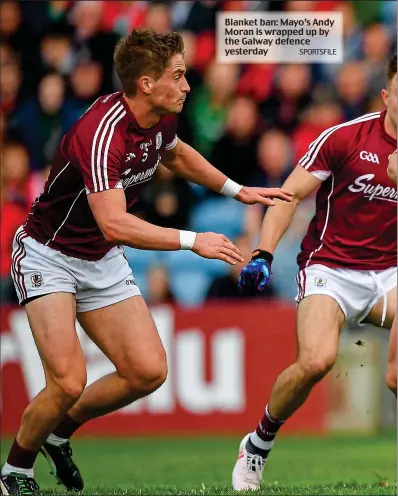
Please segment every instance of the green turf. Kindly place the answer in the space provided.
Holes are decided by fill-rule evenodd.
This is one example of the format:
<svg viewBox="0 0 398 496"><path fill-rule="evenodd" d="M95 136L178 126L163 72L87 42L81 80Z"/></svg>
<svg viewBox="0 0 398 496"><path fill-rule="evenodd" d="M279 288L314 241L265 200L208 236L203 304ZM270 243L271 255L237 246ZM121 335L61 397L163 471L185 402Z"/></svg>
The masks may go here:
<svg viewBox="0 0 398 496"><path fill-rule="evenodd" d="M227 438L207 438L203 439L183 438L162 439L128 438L124 439L76 439L73 443L75 459L82 471L86 485L85 494L171 494L175 495L190 494L194 495L233 494L230 488L231 471L235 461L239 439ZM278 439L265 471L262 495L325 495L344 494L379 495L396 494L396 433L391 431L368 437L345 436L322 438L297 438L287 437ZM36 478L45 494L62 493L49 475L46 463L40 457L36 465ZM10 441L3 441L1 447L2 461L4 461Z"/></svg>

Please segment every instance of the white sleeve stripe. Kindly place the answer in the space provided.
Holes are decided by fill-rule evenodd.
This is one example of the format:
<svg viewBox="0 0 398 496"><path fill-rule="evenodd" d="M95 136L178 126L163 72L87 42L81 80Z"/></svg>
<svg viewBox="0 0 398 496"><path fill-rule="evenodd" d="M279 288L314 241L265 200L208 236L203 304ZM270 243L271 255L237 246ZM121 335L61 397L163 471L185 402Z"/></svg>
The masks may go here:
<svg viewBox="0 0 398 496"><path fill-rule="evenodd" d="M108 133L111 124L122 111L123 113L123 107L119 106L114 112L107 120L104 126L99 143L97 153L97 170L99 186L99 190L102 191L103 189L103 170L101 167L101 156L103 152L103 144ZM106 166L104 163L104 169Z"/></svg>
<svg viewBox="0 0 398 496"><path fill-rule="evenodd" d="M316 150L315 148L311 157L309 157L309 161L305 166L306 170L307 169L312 165L316 158L322 146L330 135L332 134L338 129L362 122L363 122L377 118L379 118L379 115L376 115L376 116L364 118L359 119L354 122L355 121L352 121L342 124L338 127L333 128L329 133L330 134L325 135L323 139L318 144Z"/></svg>
<svg viewBox="0 0 398 496"><path fill-rule="evenodd" d="M379 111L374 113L365 115L359 118L337 125L328 129L321 133L319 137L310 144L308 152L299 160L299 164L307 169L312 165L319 152L320 149L324 143L331 134L338 129L348 126L374 119L379 118L381 113Z"/></svg>
<svg viewBox="0 0 398 496"><path fill-rule="evenodd" d="M324 181L330 177L332 173L331 171L319 170L317 171L312 171L311 174L315 177L322 181Z"/></svg>
<svg viewBox="0 0 398 496"><path fill-rule="evenodd" d="M126 115L126 111L123 111L117 118L117 119L113 121L111 128L105 148L104 155L104 159L103 163L104 167L104 180L105 188L103 189L109 189L108 174L107 165L109 148L114 132L115 127L118 122Z"/></svg>
<svg viewBox="0 0 398 496"><path fill-rule="evenodd" d="M178 136L176 134L174 138L169 144L168 143L165 147L165 150L170 150L174 148L177 144L178 140Z"/></svg>
<svg viewBox="0 0 398 496"><path fill-rule="evenodd" d="M368 120L368 118L373 118L373 116L375 116L379 117L381 113L382 112L373 112L375 113L366 114L358 118L352 120L345 123L342 123L327 129L323 132L310 144L309 149L309 150L305 155L299 162L301 165L305 165L301 162L310 155L312 150L323 137L330 132L346 125L357 124L355 123L360 122L363 120Z"/></svg>
<svg viewBox="0 0 398 496"><path fill-rule="evenodd" d="M98 136L101 130L102 126L110 114L112 114L117 107L122 107L122 106L121 102L117 102L105 115L100 122L95 133L93 140L91 152L91 162L92 176L94 191L95 193L97 190L97 181L95 167L95 155L96 147Z"/></svg>
<svg viewBox="0 0 398 496"><path fill-rule="evenodd" d="M360 117L347 122L348 123L342 123L327 129L323 132L310 144L309 149L309 150L299 162L301 164L305 157L309 155L320 139L321 139L329 132L340 127L344 124L354 124L362 119L373 116L374 115L380 116L381 112L373 112L375 113L366 114Z"/></svg>

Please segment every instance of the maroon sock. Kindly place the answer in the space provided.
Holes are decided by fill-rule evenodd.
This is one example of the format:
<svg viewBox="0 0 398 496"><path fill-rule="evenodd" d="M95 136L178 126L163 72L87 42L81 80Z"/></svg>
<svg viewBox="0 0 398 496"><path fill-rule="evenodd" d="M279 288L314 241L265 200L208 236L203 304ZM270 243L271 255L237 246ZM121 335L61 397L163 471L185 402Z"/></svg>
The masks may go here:
<svg viewBox="0 0 398 496"><path fill-rule="evenodd" d="M82 424L70 417L67 413L61 420L58 426L54 429L53 434L61 438L69 439L72 435Z"/></svg>
<svg viewBox="0 0 398 496"><path fill-rule="evenodd" d="M11 448L7 461L8 464L13 466L25 469L32 469L37 456L38 452L39 451L35 451L23 448L19 445L16 439L15 439Z"/></svg>
<svg viewBox="0 0 398 496"><path fill-rule="evenodd" d="M264 415L260 421L256 429L256 432L260 439L264 441L271 441L275 438L276 434L281 426L283 425L284 421L280 421L272 417L269 412L269 408L267 404Z"/></svg>

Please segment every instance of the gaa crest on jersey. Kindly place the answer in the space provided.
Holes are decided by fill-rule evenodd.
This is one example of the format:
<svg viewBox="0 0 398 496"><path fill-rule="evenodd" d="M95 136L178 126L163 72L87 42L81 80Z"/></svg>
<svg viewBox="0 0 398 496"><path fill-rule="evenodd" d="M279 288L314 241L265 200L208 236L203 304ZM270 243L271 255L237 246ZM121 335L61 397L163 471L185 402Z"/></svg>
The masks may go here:
<svg viewBox="0 0 398 496"><path fill-rule="evenodd" d="M315 277L315 286L318 287L322 288L326 287L327 282L327 278L321 277Z"/></svg>
<svg viewBox="0 0 398 496"><path fill-rule="evenodd" d="M375 153L371 153L363 150L363 151L360 152L360 159L374 163L380 164L379 158L377 154Z"/></svg>
<svg viewBox="0 0 398 496"><path fill-rule="evenodd" d="M162 133L160 132L159 131L156 135L156 150L160 149L160 148L162 144Z"/></svg>
<svg viewBox="0 0 398 496"><path fill-rule="evenodd" d="M30 277L31 277L32 286L35 288L37 288L43 286L44 284L43 276L41 272L34 272L36 273L32 273Z"/></svg>

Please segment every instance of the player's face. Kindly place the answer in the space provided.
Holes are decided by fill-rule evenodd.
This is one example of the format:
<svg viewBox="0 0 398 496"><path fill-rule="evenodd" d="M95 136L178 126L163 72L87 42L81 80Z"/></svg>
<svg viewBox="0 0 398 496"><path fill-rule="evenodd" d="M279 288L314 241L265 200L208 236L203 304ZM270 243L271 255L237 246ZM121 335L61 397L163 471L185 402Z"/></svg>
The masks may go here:
<svg viewBox="0 0 398 496"><path fill-rule="evenodd" d="M185 77L186 68L184 61L183 54L177 54L172 57L167 68L161 77L155 82L150 95L150 100L153 107L160 113L177 113L181 112L187 94L190 90L190 88Z"/></svg>
<svg viewBox="0 0 398 496"><path fill-rule="evenodd" d="M384 103L387 108L387 113L389 118L395 129L397 129L397 75L395 75L391 81L389 85L387 90L382 90L382 96Z"/></svg>

